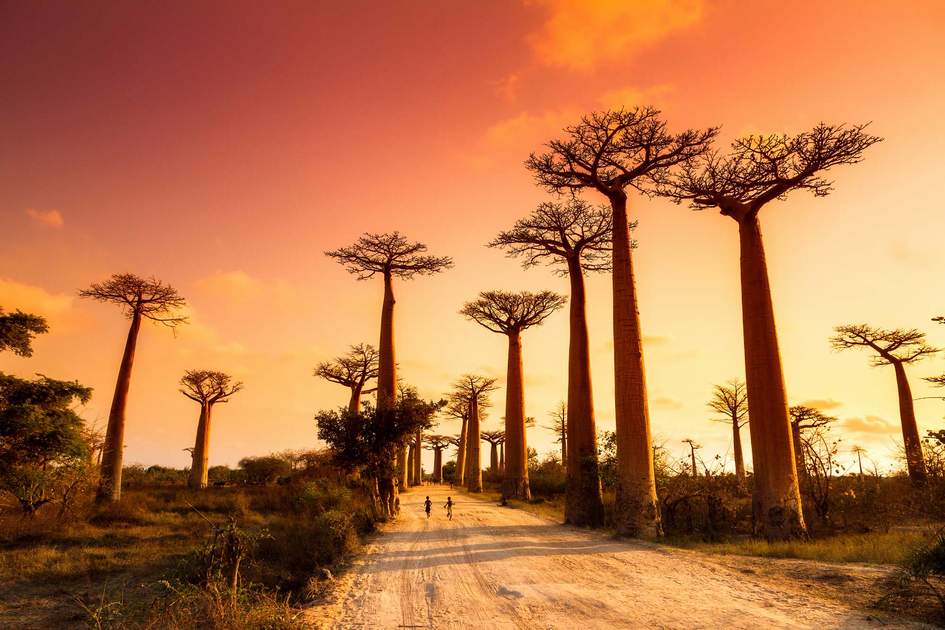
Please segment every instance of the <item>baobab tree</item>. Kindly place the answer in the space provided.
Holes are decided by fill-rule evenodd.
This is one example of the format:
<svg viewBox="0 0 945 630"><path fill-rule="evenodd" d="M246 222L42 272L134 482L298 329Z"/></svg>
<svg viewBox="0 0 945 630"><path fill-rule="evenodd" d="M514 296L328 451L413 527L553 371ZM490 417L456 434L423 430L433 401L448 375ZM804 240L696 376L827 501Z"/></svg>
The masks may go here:
<svg viewBox="0 0 945 630"><path fill-rule="evenodd" d="M797 473L799 478L805 477L807 473L807 466L805 454L804 432L824 427L838 419L833 416L829 416L817 409L803 405L794 405L789 408L789 412L791 424L793 445L794 449Z"/></svg>
<svg viewBox="0 0 945 630"><path fill-rule="evenodd" d="M480 455L481 431L480 427L483 409L489 405L488 400L489 395L497 389L494 378L490 378L479 375L468 374L462 376L454 385L454 390L466 404L468 408L468 420L466 424L465 443L465 469L463 477L468 490L472 492L482 492L481 459Z"/></svg>
<svg viewBox="0 0 945 630"><path fill-rule="evenodd" d="M376 387L367 387L369 382L378 377L378 351L372 346L364 343L351 346L347 354L336 358L330 361L320 363L315 370L315 375L328 381L342 385L350 389L349 409L354 413L359 412L362 396L376 391Z"/></svg>
<svg viewBox="0 0 945 630"><path fill-rule="evenodd" d="M481 292L477 300L465 304L460 313L490 331L506 335L508 339L508 360L506 390L505 425L506 440L508 447L508 460L502 484L503 498L531 499L531 495L528 480L524 401L524 383L522 365L522 346L521 335L524 330L539 325L549 316L564 305L566 298L550 291L513 293L501 291ZM470 432L470 442L474 434ZM474 422L471 414L470 423Z"/></svg>
<svg viewBox="0 0 945 630"><path fill-rule="evenodd" d="M748 403L746 387L744 382L734 378L723 385L716 385L708 405L710 409L724 416L724 418L712 419L715 421L728 423L731 427L733 435L733 448L736 476L739 486L744 486L745 480L745 470L744 459L740 435L740 428L749 422L748 415Z"/></svg>
<svg viewBox="0 0 945 630"><path fill-rule="evenodd" d="M450 417L461 420L461 427L459 435L455 439L454 445L458 449L457 453L456 466L454 480L457 485L463 485L465 481L466 457L466 445L468 429L469 411L470 409L468 400L463 393L455 390L448 395L448 404L445 410L445 414Z"/></svg>
<svg viewBox="0 0 945 630"><path fill-rule="evenodd" d="M595 207L573 196L565 203L544 202L529 216L516 222L512 229L501 233L488 245L506 250L509 256L521 258L525 268L543 264L556 265L559 272L568 276L570 284L569 344L567 418L566 423L572 461L566 463L567 479L565 503L565 521L577 525L601 526L603 522L603 507L598 462L597 434L593 401L584 276L585 271L610 271L611 265L612 212L608 207Z"/></svg>
<svg viewBox="0 0 945 630"><path fill-rule="evenodd" d="M702 448L702 446L691 439L686 438L680 442L685 443L690 447L691 461L691 473L694 478L699 476L695 451Z"/></svg>
<svg viewBox="0 0 945 630"><path fill-rule="evenodd" d="M490 444L490 464L489 469L491 474L495 476L500 474L499 465L498 446L504 441L505 437L504 431L500 430L492 430L490 431L481 431L481 439Z"/></svg>
<svg viewBox="0 0 945 630"><path fill-rule="evenodd" d="M634 536L657 536L661 534L660 515L656 494L642 342L627 206L627 188L649 193L655 184L666 181L670 168L703 154L716 134L716 129L689 130L676 134L668 132L658 110L646 107L596 112L583 117L579 123L564 130L565 138L548 142L546 152L531 154L525 164L541 186L554 193L574 193L587 189L596 191L608 199L613 212L612 263L615 382L615 409L618 467L614 521L618 534ZM576 445L572 444L570 456L573 460Z"/></svg>
<svg viewBox="0 0 945 630"><path fill-rule="evenodd" d="M79 292L79 296L120 306L130 323L107 423L96 502L119 501L121 496L121 487L126 407L137 341L142 321L146 319L174 329L188 320L179 312L186 304L185 299L172 287L154 278L142 278L132 274L115 274L103 282L91 284L89 288Z"/></svg>
<svg viewBox="0 0 945 630"><path fill-rule="evenodd" d="M896 378L902 433L909 477L915 483L923 482L927 476L921 442L916 420L911 389L904 366L917 362L930 355L937 353L940 349L928 345L925 340L925 334L915 329L880 329L863 324L836 326L835 335L829 339L834 350L844 350L854 348L867 348L876 354L872 358L872 366L876 367L889 365L893 366Z"/></svg>
<svg viewBox="0 0 945 630"><path fill-rule="evenodd" d="M327 256L335 260L360 280L366 280L378 275L382 276L384 287L378 353L377 404L380 409L396 404L397 388L394 335L394 314L395 298L393 290L393 278L410 279L418 275L430 275L441 272L451 267L453 263L451 258L426 255L427 247L424 243L408 241L399 231L381 234L365 233L353 245L326 252ZM381 477L378 481L381 501L388 516L394 516L398 510L397 487L393 477ZM406 465L406 446L400 449L401 469ZM391 452L392 461L396 455ZM392 468L384 467L385 472Z"/></svg>
<svg viewBox="0 0 945 630"><path fill-rule="evenodd" d="M229 398L243 388L243 382L234 382L231 376L219 371L199 370L188 370L180 380L181 389L179 390L183 395L201 405L196 435L195 445L191 452L192 464L188 484L193 489L207 488L208 483L208 460L212 410L216 404L228 402Z"/></svg>
<svg viewBox="0 0 945 630"><path fill-rule="evenodd" d="M27 357L32 356L32 341L36 335L48 332L48 325L45 318L17 310L12 313L5 314L0 307L0 352L9 350L18 356Z"/></svg>
<svg viewBox="0 0 945 630"><path fill-rule="evenodd" d="M552 420L552 425L543 427L554 432L557 436L556 441L561 444L561 458L562 464L567 469L568 453L567 430L567 402L561 401L557 407L550 413Z"/></svg>
<svg viewBox="0 0 945 630"><path fill-rule="evenodd" d="M443 483L443 478L442 469L443 465L442 458L442 451L452 443L452 438L442 435L428 435L424 437L424 441L427 445L434 453L434 460L432 477L435 483Z"/></svg>
<svg viewBox="0 0 945 630"><path fill-rule="evenodd" d="M730 154L707 153L687 161L668 187L662 184L660 191L678 202L687 201L693 209L719 208L721 214L734 220L739 228L742 317L754 477L753 509L756 530L772 540L806 536L794 458L786 393L759 216L760 211L771 201L783 199L793 190L806 190L818 197L828 195L832 186L824 173L834 166L859 162L865 150L880 139L865 133L863 125L852 126L820 124L810 131L791 136L783 135L750 136L734 141Z"/></svg>

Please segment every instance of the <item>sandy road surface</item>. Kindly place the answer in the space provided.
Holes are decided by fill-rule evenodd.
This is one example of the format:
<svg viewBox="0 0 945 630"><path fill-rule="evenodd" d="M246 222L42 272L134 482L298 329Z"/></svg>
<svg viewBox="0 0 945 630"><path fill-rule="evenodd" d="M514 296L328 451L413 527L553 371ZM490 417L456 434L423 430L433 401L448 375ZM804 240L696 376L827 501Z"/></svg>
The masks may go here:
<svg viewBox="0 0 945 630"><path fill-rule="evenodd" d="M709 556L633 542L614 541L601 534L560 526L523 512L460 496L452 522L447 520L443 507L448 489L420 488L402 496L402 515L368 549L339 583L331 600L311 610L309 619L319 628L581 628L777 628L781 627L858 628L882 625L868 615L787 587L782 588L713 562ZM433 518L426 520L421 503L428 492L434 502Z"/></svg>

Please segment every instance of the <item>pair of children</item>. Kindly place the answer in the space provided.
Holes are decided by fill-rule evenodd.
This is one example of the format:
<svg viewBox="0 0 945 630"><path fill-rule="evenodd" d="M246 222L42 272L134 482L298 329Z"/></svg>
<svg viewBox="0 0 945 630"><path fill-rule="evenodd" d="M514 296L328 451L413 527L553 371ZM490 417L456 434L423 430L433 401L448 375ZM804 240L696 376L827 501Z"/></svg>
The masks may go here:
<svg viewBox="0 0 945 630"><path fill-rule="evenodd" d="M452 510L454 503L449 495L446 503L444 506L447 511L447 516L449 520L452 520ZM427 518L429 519L431 515L432 506L432 502L429 496L427 496L424 503L425 510Z"/></svg>

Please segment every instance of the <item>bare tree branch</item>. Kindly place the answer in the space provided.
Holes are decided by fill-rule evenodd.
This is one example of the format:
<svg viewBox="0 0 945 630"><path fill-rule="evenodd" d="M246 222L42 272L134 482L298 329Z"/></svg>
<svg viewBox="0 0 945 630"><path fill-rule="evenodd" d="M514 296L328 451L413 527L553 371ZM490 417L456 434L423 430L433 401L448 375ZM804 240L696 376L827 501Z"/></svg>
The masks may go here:
<svg viewBox="0 0 945 630"><path fill-rule="evenodd" d="M416 275L428 275L440 272L453 266L451 257L438 257L424 254L428 247L424 244L419 242L410 242L398 231L383 234L365 233L352 245L324 253L343 265L348 272L356 275L359 280L367 279L379 273L409 279Z"/></svg>

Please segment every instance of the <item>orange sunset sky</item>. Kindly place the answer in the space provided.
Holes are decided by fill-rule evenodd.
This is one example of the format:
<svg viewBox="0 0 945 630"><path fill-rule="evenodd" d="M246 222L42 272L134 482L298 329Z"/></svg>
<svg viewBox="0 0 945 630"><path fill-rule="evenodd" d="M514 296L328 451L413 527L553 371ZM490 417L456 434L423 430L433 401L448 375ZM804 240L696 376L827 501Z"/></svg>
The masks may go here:
<svg viewBox="0 0 945 630"><path fill-rule="evenodd" d="M834 325L857 322L928 330L931 342L945 347L945 328L929 319L944 312L941 182L945 176L945 2L842 1L810 2L508 0L504 2L0 2L0 306L46 315L53 330L36 341L33 358L0 355L2 371L80 380L96 389L82 415L104 426L127 325L117 308L77 299L77 290L118 271L154 275L172 284L188 299L191 323L175 335L158 325L142 328L128 411L125 462L187 466L199 410L176 389L185 368L224 369L247 385L215 414L210 464L235 464L242 456L316 446L313 413L346 402L345 389L313 378L313 367L358 342L378 343L381 281L358 282L322 252L354 241L361 232L398 230L456 261L454 270L398 284L397 346L401 375L428 397L441 396L462 372L481 372L504 380L506 341L457 315L462 303L486 288L567 290L567 281L543 267L526 271L483 244L547 198L521 165L527 154L593 108L652 104L662 109L672 129L722 124L722 142L749 132L798 132L822 121L873 122L869 132L885 137L860 164L835 170L835 193L819 200L800 192L762 212L788 392L792 403L813 401L841 419L833 434L865 447L882 468L892 464L900 437L892 368L871 368L866 353L831 351L827 340ZM631 211L638 220L636 259L654 435L678 456L687 436L704 443L704 457L730 454L730 431L705 408L713 384L743 375L736 225L722 216L634 196ZM567 316L562 311L525 335L526 412L546 425L549 412L566 393ZM613 382L609 277L590 277L588 303L598 428L613 429ZM936 394L920 377L945 372L945 354L910 368L915 396ZM942 427L945 402L917 401L920 430ZM554 448L552 433L536 427L527 438L541 452ZM502 387L483 429L497 429L505 399ZM436 432L456 432L456 423L442 422Z"/></svg>

